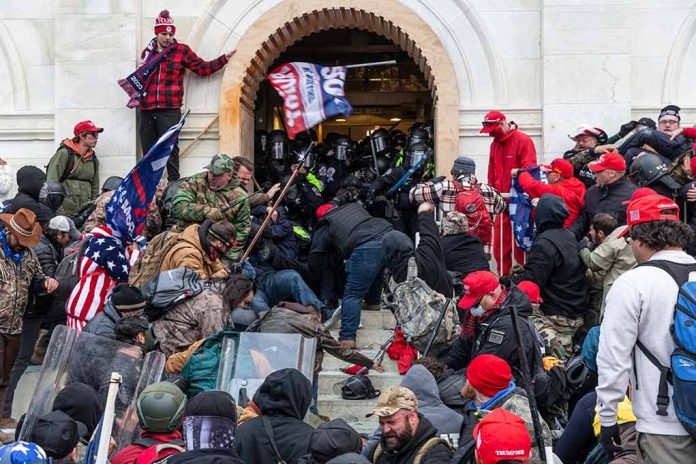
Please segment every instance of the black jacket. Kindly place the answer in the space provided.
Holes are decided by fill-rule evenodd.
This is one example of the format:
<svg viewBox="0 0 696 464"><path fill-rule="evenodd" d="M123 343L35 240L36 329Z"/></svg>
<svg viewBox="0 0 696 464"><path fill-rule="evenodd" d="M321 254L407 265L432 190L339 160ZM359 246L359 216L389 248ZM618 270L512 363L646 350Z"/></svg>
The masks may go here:
<svg viewBox="0 0 696 464"><path fill-rule="evenodd" d="M437 429L422 414L418 414L419 418L419 424L412 437L405 447L399 450L385 450L383 439L380 444L381 451L376 461L372 458L372 462L379 464L411 464L420 448L425 445L428 440L438 436ZM453 455L453 449L444 443L438 443L425 454L420 462L423 464L449 463Z"/></svg>
<svg viewBox="0 0 696 464"><path fill-rule="evenodd" d="M584 197L584 207L570 228L577 240L581 240L588 232L592 218L598 213L608 213L613 215L618 221L618 225L626 225L626 205L622 203L630 199L637 187L625 178L622 178L607 186L599 188L596 184L587 190Z"/></svg>
<svg viewBox="0 0 696 464"><path fill-rule="evenodd" d="M468 366L472 359L481 354L493 354L507 361L512 368L513 374L518 382L522 380L521 365L511 315L510 305L515 305L517 314L517 323L520 331L521 341L526 350L527 358L532 375L540 370L540 355L537 338L528 319L532 312L532 307L526 295L519 289L513 288L501 309L477 324L473 338L460 336L441 360L452 369L457 370Z"/></svg>
<svg viewBox="0 0 696 464"><path fill-rule="evenodd" d="M447 297L451 297L453 291L447 271L443 249L436 224L431 213L425 212L418 215L420 238L419 243L414 252L413 243L409 237L400 231L391 231L383 236L383 247L386 265L389 269L395 282L400 283L406 280L409 257L414 257L418 268L418 276L434 290Z"/></svg>
<svg viewBox="0 0 696 464"><path fill-rule="evenodd" d="M313 430L303 419L311 403L312 393L310 381L295 369L282 369L269 375L254 396L253 400L260 410L262 415L242 423L238 428L235 440L235 450L242 460L249 463L272 463L280 462L273 449L270 439L263 422L264 416L269 419L277 447L284 461L290 464L297 463L300 458L309 452L310 437Z"/></svg>
<svg viewBox="0 0 696 464"><path fill-rule="evenodd" d="M467 233L461 233L443 236L441 241L444 252L446 268L449 271L458 273L462 278L466 277L469 273L480 270L490 270L490 266L485 254L482 242L476 237Z"/></svg>
<svg viewBox="0 0 696 464"><path fill-rule="evenodd" d="M54 278L57 267L63 257L63 248L58 244L54 242L44 235L42 235L39 242L33 250L37 257L41 266L43 273L48 277ZM54 317L65 311L64 306L58 310L54 307L54 294L37 295L35 292L30 292L30 296L23 318L30 319L42 318L48 315Z"/></svg>
<svg viewBox="0 0 696 464"><path fill-rule="evenodd" d="M40 169L34 166L24 166L17 171L17 178L18 192L4 212L10 214L16 213L19 209L24 208L28 209L35 213L38 221L44 229L56 213L38 200L41 188L46 181L46 174Z"/></svg>
<svg viewBox="0 0 696 464"><path fill-rule="evenodd" d="M199 449L197 450L192 450L170 457L167 461L168 464L245 464L245 461L239 458L233 449Z"/></svg>
<svg viewBox="0 0 696 464"><path fill-rule="evenodd" d="M506 283L518 283L526 279L537 284L541 290L542 303L541 310L545 315L558 315L574 318L584 313L587 308L587 286L585 278L586 269L577 252L577 242L571 232L563 228L563 222L568 215L567 207L559 197L548 194L542 197L536 209L535 221L539 234L536 238L529 253L522 273L512 275Z"/></svg>
<svg viewBox="0 0 696 464"><path fill-rule="evenodd" d="M371 216L363 207L356 203L348 203L330 211L324 216L329 229L330 237L335 247L343 259L348 259L355 248L364 243L382 238L384 234L392 230L392 225L384 219Z"/></svg>

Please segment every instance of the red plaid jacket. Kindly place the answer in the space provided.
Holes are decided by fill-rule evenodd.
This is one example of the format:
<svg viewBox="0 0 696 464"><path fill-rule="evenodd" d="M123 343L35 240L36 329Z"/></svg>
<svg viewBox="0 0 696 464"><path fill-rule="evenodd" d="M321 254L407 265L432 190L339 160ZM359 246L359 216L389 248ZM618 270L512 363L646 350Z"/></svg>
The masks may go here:
<svg viewBox="0 0 696 464"><path fill-rule="evenodd" d="M185 68L201 76L209 76L223 67L229 61L224 54L211 61L204 61L193 52L188 45L177 43L174 48L161 63L150 80L141 100L140 110L167 109L180 109L183 103Z"/></svg>

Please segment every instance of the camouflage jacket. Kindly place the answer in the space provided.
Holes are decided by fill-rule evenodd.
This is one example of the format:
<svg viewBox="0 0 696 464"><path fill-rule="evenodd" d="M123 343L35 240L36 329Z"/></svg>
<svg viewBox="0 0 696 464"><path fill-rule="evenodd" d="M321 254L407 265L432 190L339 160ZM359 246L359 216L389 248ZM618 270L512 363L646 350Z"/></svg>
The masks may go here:
<svg viewBox="0 0 696 464"><path fill-rule="evenodd" d="M195 223L202 223L206 218L206 213L212 208L223 209L240 200L246 199L247 193L234 178L225 188L215 191L208 188L207 172L202 172L181 181L180 187L173 200L171 214L180 224L185 226ZM239 246L235 247L225 255L225 259L233 262L238 260L241 256L241 246L245 241L250 231L250 213L249 200L241 202L229 210L225 212L226 219L233 223L236 227Z"/></svg>
<svg viewBox="0 0 696 464"><path fill-rule="evenodd" d="M19 265L16 265L12 259L6 256L1 246L0 249L0 334L6 334L17 335L22 333L22 321L32 288L40 294L46 292L42 289L45 279L38 260L32 249L26 251Z"/></svg>
<svg viewBox="0 0 696 464"><path fill-rule="evenodd" d="M228 313L224 307L222 296L218 290L213 288L205 290L193 298L188 299L174 306L164 317L153 324L155 335L160 342L159 348L167 357L174 353L186 350L195 341L206 338L222 330Z"/></svg>
<svg viewBox="0 0 696 464"><path fill-rule="evenodd" d="M112 197L114 191L109 191L101 194L96 198L94 210L84 224L83 229L86 232L90 232L94 227L106 225L106 206ZM145 225L141 234L150 239L159 233L162 226L162 221L157 203L154 199L150 205Z"/></svg>

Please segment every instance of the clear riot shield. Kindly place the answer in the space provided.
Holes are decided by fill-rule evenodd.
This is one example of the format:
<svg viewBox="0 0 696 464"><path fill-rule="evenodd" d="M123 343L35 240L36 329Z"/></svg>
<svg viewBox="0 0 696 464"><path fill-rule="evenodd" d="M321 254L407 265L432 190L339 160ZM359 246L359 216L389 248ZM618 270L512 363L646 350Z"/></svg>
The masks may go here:
<svg viewBox="0 0 696 464"><path fill-rule="evenodd" d="M270 373L286 368L294 368L300 370L312 383L316 348L316 338L305 338L298 334L243 333L231 333L223 339L216 389L226 391L232 395L235 400L239 401L240 389L245 388L246 395L251 398Z"/></svg>
<svg viewBox="0 0 696 464"><path fill-rule="evenodd" d="M111 372L119 372L122 378L115 404L116 417L112 434L117 443L117 449L129 443L137 430L138 419L135 410L135 401L140 393L147 385L160 380L164 367L165 359L162 353L152 351L145 356L139 347L122 343L117 341L74 330L65 326L58 326L53 333L25 419L20 435L20 440L27 440L37 419L51 411L54 400L58 392L68 384L79 382L89 385L96 391L101 402L105 404Z"/></svg>

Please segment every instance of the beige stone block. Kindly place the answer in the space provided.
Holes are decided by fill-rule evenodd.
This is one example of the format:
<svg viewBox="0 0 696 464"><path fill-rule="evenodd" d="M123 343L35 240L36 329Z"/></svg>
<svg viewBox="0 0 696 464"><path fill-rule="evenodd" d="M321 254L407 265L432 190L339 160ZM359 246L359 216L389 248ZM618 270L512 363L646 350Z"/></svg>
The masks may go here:
<svg viewBox="0 0 696 464"><path fill-rule="evenodd" d="M547 28L544 33L544 56L573 54L582 55L616 53L628 54L631 50L631 41L632 31L625 23L624 26L615 28L596 28L590 27L578 29Z"/></svg>
<svg viewBox="0 0 696 464"><path fill-rule="evenodd" d="M615 103L630 102L630 75L631 71L629 55L572 55L568 56L544 56L544 87L543 92L545 104L582 103Z"/></svg>
<svg viewBox="0 0 696 464"><path fill-rule="evenodd" d="M54 4L56 2L44 0L22 0L18 1L12 0L6 0L0 3L0 18L7 19L11 19L22 18L27 19L50 18L54 17Z"/></svg>
<svg viewBox="0 0 696 464"><path fill-rule="evenodd" d="M487 12L514 11L532 11L541 9L542 0L498 0L494 1L486 0L469 0L469 3L475 11L482 13Z"/></svg>
<svg viewBox="0 0 696 464"><path fill-rule="evenodd" d="M512 107L540 107L542 100L542 77L541 60L537 59L522 59L518 60L508 59L503 62L508 78L507 86L508 92L508 100L507 104Z"/></svg>
<svg viewBox="0 0 696 464"><path fill-rule="evenodd" d="M498 54L504 59L530 59L539 58L541 53L541 19L539 11L523 12L500 12L482 13L480 16L487 29L491 34L489 38L494 45Z"/></svg>
<svg viewBox="0 0 696 464"><path fill-rule="evenodd" d="M22 19L7 19L2 21L7 30L24 66L44 65L53 63L54 55L53 40L54 42L53 20L45 18L29 19L20 18Z"/></svg>
<svg viewBox="0 0 696 464"><path fill-rule="evenodd" d="M54 82L54 64L46 65L34 65L26 67L27 88L29 99L29 110L33 112L48 112L53 111L54 105L54 93L55 89Z"/></svg>
<svg viewBox="0 0 696 464"><path fill-rule="evenodd" d="M104 132L100 134L99 141L96 148L96 152L100 159L107 157L135 157L136 149L136 134L135 111L127 108L123 107L119 109L93 108L78 108L60 109L56 111L55 124L56 140L61 140L67 137L72 137L74 124L82 120L90 119L98 126L104 128Z"/></svg>
<svg viewBox="0 0 696 464"><path fill-rule="evenodd" d="M660 106L663 100L662 90L663 90L665 70L667 63L667 58L642 58L633 57L631 60L631 102L632 106L644 106L649 105Z"/></svg>
<svg viewBox="0 0 696 464"><path fill-rule="evenodd" d="M117 85L117 80L126 77L134 70L134 64L131 60L127 62L101 63L56 63L55 70L55 86L56 90L55 105L56 109L73 108L114 108L118 109L125 108L129 96Z"/></svg>
<svg viewBox="0 0 696 464"><path fill-rule="evenodd" d="M63 15L56 18L56 29L65 33L56 33L55 54L55 60L66 62L95 63L135 61L136 53L136 19L134 15L124 15Z"/></svg>
<svg viewBox="0 0 696 464"><path fill-rule="evenodd" d="M56 0L56 13L59 15L71 15L75 14L90 15L129 14L137 14L142 0ZM45 1L42 3L50 3Z"/></svg>
<svg viewBox="0 0 696 464"><path fill-rule="evenodd" d="M656 58L669 56L680 28L688 17L689 8L656 8L652 9L639 9L631 11L631 38L630 42L631 48L632 57L649 57ZM689 2L683 2L683 7Z"/></svg>

